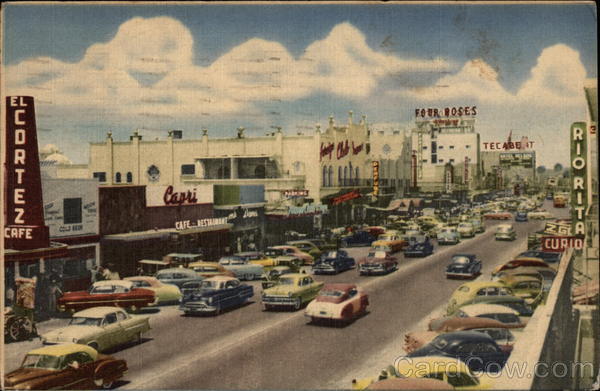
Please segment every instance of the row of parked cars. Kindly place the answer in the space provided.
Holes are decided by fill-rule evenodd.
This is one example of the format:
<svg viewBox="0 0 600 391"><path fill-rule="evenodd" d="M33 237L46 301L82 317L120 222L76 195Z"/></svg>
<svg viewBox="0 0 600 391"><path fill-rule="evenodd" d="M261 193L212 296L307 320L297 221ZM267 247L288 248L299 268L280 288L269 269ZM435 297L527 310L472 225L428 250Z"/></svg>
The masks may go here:
<svg viewBox="0 0 600 391"><path fill-rule="evenodd" d="M451 296L443 316L429 321L428 329L407 333L404 337L404 354L394 364L383 369L378 376L352 381L352 388L358 389L489 389L493 384L494 374L501 371L522 331L537 306L544 302L556 273L562 253L547 252L538 249L525 251L513 259L495 268L490 279L467 282L459 286ZM475 254L454 254L446 270L446 277L474 279L481 274L482 262Z"/></svg>

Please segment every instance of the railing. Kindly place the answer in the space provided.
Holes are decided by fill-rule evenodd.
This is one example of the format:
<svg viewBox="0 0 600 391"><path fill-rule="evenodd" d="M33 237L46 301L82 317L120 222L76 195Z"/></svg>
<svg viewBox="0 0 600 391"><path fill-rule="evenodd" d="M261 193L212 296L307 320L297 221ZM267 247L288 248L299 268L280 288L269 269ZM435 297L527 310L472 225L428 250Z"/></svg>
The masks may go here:
<svg viewBox="0 0 600 391"><path fill-rule="evenodd" d="M573 268L573 250L569 249L563 253L555 279L547 297L546 304L538 307L525 328L520 334L511 354L503 370L494 383L492 388L506 390L559 389L571 389L575 367L574 360L576 343L578 319L578 313L573 311L571 299L571 292Z"/></svg>

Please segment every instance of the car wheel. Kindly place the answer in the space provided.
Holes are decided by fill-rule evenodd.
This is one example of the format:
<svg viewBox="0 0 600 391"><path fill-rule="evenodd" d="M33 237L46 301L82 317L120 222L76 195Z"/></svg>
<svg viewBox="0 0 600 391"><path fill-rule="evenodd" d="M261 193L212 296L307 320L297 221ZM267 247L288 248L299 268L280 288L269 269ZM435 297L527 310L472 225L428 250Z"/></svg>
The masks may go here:
<svg viewBox="0 0 600 391"><path fill-rule="evenodd" d="M301 308L302 304L302 300L299 296L298 299L297 297L294 303L294 308L295 310L299 310Z"/></svg>
<svg viewBox="0 0 600 391"><path fill-rule="evenodd" d="M8 337L8 341L18 341L20 337L21 332L20 327L18 320L19 319L13 318L6 327L8 332L7 337Z"/></svg>

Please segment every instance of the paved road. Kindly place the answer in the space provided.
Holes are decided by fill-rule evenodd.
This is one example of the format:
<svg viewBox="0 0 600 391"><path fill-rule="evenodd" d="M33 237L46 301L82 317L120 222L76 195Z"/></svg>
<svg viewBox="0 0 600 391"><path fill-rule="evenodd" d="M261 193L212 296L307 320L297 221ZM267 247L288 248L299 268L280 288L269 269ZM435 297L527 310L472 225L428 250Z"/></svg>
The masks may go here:
<svg viewBox="0 0 600 391"><path fill-rule="evenodd" d="M370 295L371 304L368 314L346 327L329 327L309 325L302 312L263 312L260 307L260 282L254 282L255 296L250 304L215 317L183 317L175 306L163 307L157 312L150 311L152 330L146 336L144 343L115 352L115 356L126 359L130 369L120 387L132 389L281 389L334 388L349 387L348 379L369 359L375 358L414 325L446 302L452 292L462 282L445 279L443 271L451 254L459 252L476 253L484 263L483 278L497 265L502 263L526 248L526 236L544 224L540 222L514 223L518 233L517 242L495 242L491 227L498 222L487 222L488 230L475 238L466 240L455 246L444 246L437 248L434 254L426 258L404 258L400 255L400 270L389 275L378 277L360 277L354 269L335 276L317 276L316 279L328 282L354 282L360 284ZM35 341L8 345L6 351L6 370L18 366L22 354L40 343ZM368 248L353 248L348 251L357 258L366 255ZM63 324L66 320L55 320L52 327Z"/></svg>

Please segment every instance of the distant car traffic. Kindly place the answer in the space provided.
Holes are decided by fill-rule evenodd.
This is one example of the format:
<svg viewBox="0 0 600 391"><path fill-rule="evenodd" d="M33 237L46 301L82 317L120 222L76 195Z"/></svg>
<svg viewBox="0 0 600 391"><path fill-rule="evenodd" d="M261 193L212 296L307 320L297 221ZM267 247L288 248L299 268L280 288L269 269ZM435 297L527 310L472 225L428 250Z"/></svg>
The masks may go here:
<svg viewBox="0 0 600 391"><path fill-rule="evenodd" d="M126 361L121 359L117 359L111 356L99 354L96 350L86 345L76 344L69 344L48 346L32 350L26 355L19 369L4 374L4 390L30 390L65 389L90 389L101 388L108 389L112 387L115 381L123 377L128 369Z"/></svg>
<svg viewBox="0 0 600 391"><path fill-rule="evenodd" d="M447 245L452 244L452 245L460 243L460 236L456 228L447 226L440 229L437 234L437 241L439 245Z"/></svg>
<svg viewBox="0 0 600 391"><path fill-rule="evenodd" d="M180 308L186 315L191 314L197 314L201 313L218 315L223 311L230 308L240 306L247 302L253 295L253 289L252 285L242 284L237 278L222 276L208 278L202 281L196 288L186 291L181 303Z"/></svg>
<svg viewBox="0 0 600 391"><path fill-rule="evenodd" d="M356 232L355 232L348 236L341 238L340 243L340 247L361 246L371 246L374 241L376 240L376 236L374 236L367 231L361 230Z"/></svg>
<svg viewBox="0 0 600 391"><path fill-rule="evenodd" d="M411 237L409 244L404 250L404 255L407 257L424 257L433 254L433 245L428 237L424 235L418 235L420 236Z"/></svg>
<svg viewBox="0 0 600 391"><path fill-rule="evenodd" d="M458 287L453 293L449 301L447 308L447 314L450 315L454 313L456 309L468 301L476 297L483 296L512 295L512 291L503 284L498 282L488 281L475 281L471 282L468 282Z"/></svg>
<svg viewBox="0 0 600 391"><path fill-rule="evenodd" d="M406 245L408 245L408 242L402 238L400 234L396 231L389 231L379 235L376 241L371 244L372 247L382 247L391 252L398 252L403 250Z"/></svg>
<svg viewBox="0 0 600 391"><path fill-rule="evenodd" d="M346 322L350 322L357 317L365 314L369 303L369 296L361 289L353 284L348 284L332 283L324 285L319 294L315 299L309 303L305 311L305 316L309 317L313 322L320 320L334 320Z"/></svg>
<svg viewBox="0 0 600 391"><path fill-rule="evenodd" d="M527 222L528 220L528 213L523 211L516 212L514 220L517 222Z"/></svg>
<svg viewBox="0 0 600 391"><path fill-rule="evenodd" d="M256 279L260 279L264 271L264 267L261 265L253 264L239 256L224 256L219 259L219 264L227 270L233 272L236 278L241 279L248 281Z"/></svg>
<svg viewBox="0 0 600 391"><path fill-rule="evenodd" d="M235 273L232 271L227 269L222 265L216 262L210 262L200 261L198 262L194 262L189 264L189 268L193 270L200 277L199 281L200 280L217 276L222 276L235 277Z"/></svg>
<svg viewBox="0 0 600 391"><path fill-rule="evenodd" d="M450 263L447 267L446 272L446 278L474 278L478 276L481 272L482 264L480 260L478 260L474 254L456 254L452 256Z"/></svg>
<svg viewBox="0 0 600 391"><path fill-rule="evenodd" d="M132 281L116 280L106 280L95 282L88 291L65 292L57 301L57 306L60 311L68 311L72 313L89 308L101 306L115 306L129 309L131 311L137 311L138 309L155 303L156 299L155 293L151 290L142 288L137 288Z"/></svg>
<svg viewBox="0 0 600 391"><path fill-rule="evenodd" d="M178 286L170 284L163 283L155 277L143 276L126 277L125 281L132 281L134 286L137 288L142 288L152 290L156 296L155 304L159 305L161 304L178 303L182 296L182 294Z"/></svg>
<svg viewBox="0 0 600 391"><path fill-rule="evenodd" d="M469 222L462 222L458 224L457 230L461 238L470 238L475 236L475 229L473 225Z"/></svg>
<svg viewBox="0 0 600 391"><path fill-rule="evenodd" d="M178 286L180 289L185 283L204 279L204 278L201 274L196 272L195 267L191 265L196 265L199 263L195 262L190 264L191 269L181 267L165 269L161 270L156 274L156 278L165 284L172 284Z"/></svg>
<svg viewBox="0 0 600 391"><path fill-rule="evenodd" d="M516 231L515 231L513 226L509 224L502 224L496 227L495 237L495 240L503 240L512 241L516 240Z"/></svg>
<svg viewBox="0 0 600 391"><path fill-rule="evenodd" d="M495 210L484 214L483 216L485 219L494 220L509 220L513 218L513 217L512 213L499 210Z"/></svg>
<svg viewBox="0 0 600 391"><path fill-rule="evenodd" d="M150 331L149 317L129 314L119 307L95 307L74 313L68 326L53 330L41 336L43 344L53 344L74 343L87 345L98 351L104 351L122 345L134 342L141 342L143 333Z"/></svg>
<svg viewBox="0 0 600 391"><path fill-rule="evenodd" d="M355 259L349 256L347 252L343 250L338 250L334 251L329 251L323 254L320 259L315 262L312 269L314 274L336 274L354 268L356 265Z"/></svg>

